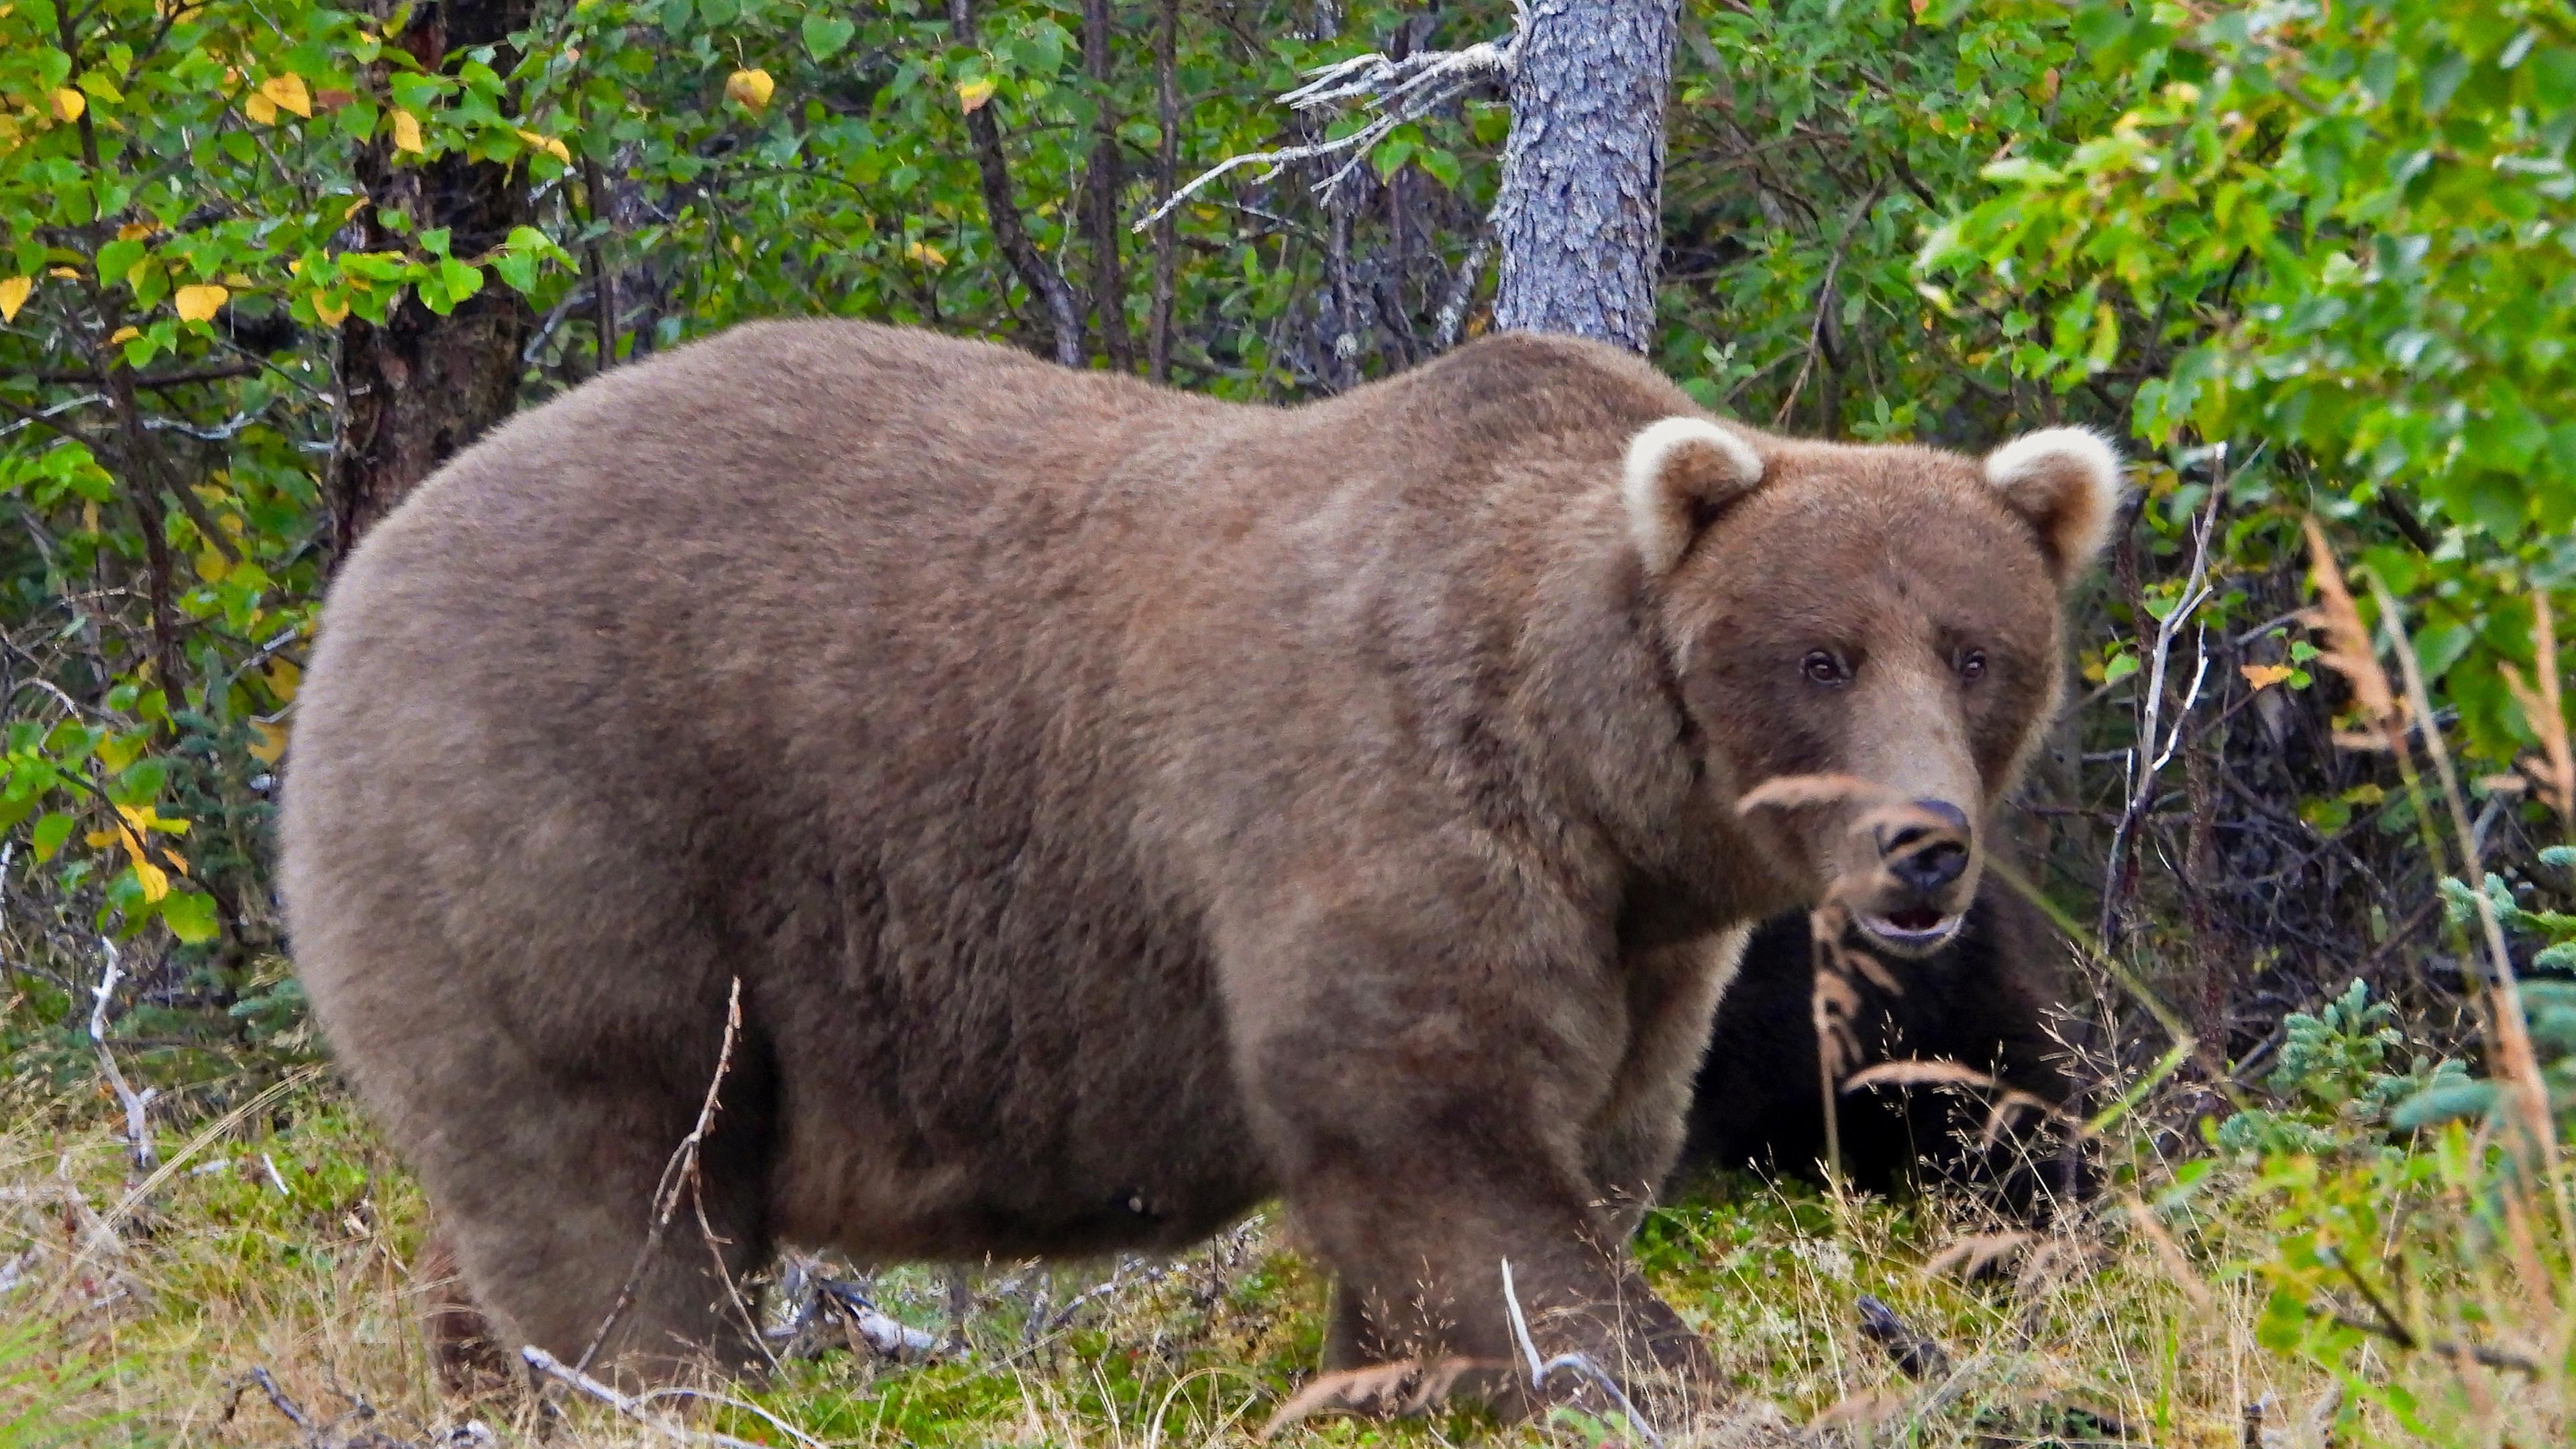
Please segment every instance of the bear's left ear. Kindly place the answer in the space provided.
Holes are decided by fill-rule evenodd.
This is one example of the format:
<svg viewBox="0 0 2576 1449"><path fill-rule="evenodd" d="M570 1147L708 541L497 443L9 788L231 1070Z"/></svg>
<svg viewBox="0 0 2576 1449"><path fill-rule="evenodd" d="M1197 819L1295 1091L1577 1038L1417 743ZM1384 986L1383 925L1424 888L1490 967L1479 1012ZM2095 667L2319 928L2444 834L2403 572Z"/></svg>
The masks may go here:
<svg viewBox="0 0 2576 1449"><path fill-rule="evenodd" d="M2100 435L2082 428L2058 427L2032 432L1994 449L1983 462L1985 478L2034 529L2059 586L2068 585L2089 566L2105 544L2124 491L2121 460L2112 445Z"/></svg>
<svg viewBox="0 0 2576 1449"><path fill-rule="evenodd" d="M1646 426L1632 438L1625 455L1621 488L1631 536L1650 578L1660 578L1679 562L1695 535L1729 504L1761 484L1766 469L1763 459L1745 439L1704 418L1675 415Z"/></svg>

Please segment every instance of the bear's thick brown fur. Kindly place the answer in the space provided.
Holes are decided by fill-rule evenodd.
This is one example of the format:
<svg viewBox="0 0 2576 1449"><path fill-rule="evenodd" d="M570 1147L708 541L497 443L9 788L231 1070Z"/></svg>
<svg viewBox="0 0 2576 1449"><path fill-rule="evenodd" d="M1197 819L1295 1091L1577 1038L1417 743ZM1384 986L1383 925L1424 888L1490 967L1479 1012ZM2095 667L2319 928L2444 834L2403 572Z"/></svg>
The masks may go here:
<svg viewBox="0 0 2576 1449"><path fill-rule="evenodd" d="M1707 1350L1627 1265L1621 1241L1679 1147L1692 1072L1732 955L1706 940L1834 891L1915 940L1952 928L1975 884L1974 829L2057 696L2061 588L2099 543L2117 467L2089 436L2036 434L1989 455L1800 443L1715 424L1643 362L1571 339L1494 336L1407 375L1293 410L1231 405L917 332L824 322L749 326L600 379L514 421L453 461L361 544L335 583L296 718L282 840L294 948L329 1041L425 1187L499 1341L580 1355L637 1265L655 1185L708 1087L735 978L745 1023L701 1162L705 1214L731 1274L792 1241L883 1262L1181 1246L1277 1193L1338 1282L1334 1361L1434 1352L1509 1360L1503 1261L1546 1349L1705 1373ZM685 1207L601 1358L649 1374L697 1353L743 1365L756 1348ZM1750 786L1819 771L1853 777L1746 813Z"/></svg>

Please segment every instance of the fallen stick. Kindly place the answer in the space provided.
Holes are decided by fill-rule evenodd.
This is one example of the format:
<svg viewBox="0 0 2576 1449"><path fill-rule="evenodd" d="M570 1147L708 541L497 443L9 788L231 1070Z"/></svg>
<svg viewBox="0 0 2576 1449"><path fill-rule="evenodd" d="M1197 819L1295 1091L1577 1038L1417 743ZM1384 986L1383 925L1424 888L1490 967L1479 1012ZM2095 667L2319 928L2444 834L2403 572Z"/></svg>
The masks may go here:
<svg viewBox="0 0 2576 1449"><path fill-rule="evenodd" d="M530 1368L608 1406L629 1419L681 1443L718 1445L723 1449L765 1449L750 1441L711 1431L693 1430L651 1410L648 1397L629 1396L565 1363L537 1345L525 1345L519 1355ZM754 1406L720 1396L699 1394L689 1390L666 1390L662 1393L686 1393L754 1412L801 1443L819 1449L819 1443Z"/></svg>

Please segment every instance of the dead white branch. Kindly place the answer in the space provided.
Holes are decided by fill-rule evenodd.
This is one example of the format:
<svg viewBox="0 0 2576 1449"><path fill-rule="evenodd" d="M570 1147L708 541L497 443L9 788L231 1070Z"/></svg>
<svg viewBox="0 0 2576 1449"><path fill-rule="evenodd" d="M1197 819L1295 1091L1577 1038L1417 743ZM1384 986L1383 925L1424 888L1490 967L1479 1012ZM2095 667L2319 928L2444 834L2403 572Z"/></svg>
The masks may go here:
<svg viewBox="0 0 2576 1449"><path fill-rule="evenodd" d="M559 1360L540 1346L524 1345L519 1354L530 1368L606 1405L635 1422L682 1443L718 1445L723 1449L760 1449L750 1441L710 1431L693 1430L652 1410L648 1399L627 1395ZM818 1447L816 1442L764 1412L761 1416L795 1437L802 1444Z"/></svg>
<svg viewBox="0 0 2576 1449"><path fill-rule="evenodd" d="M1561 1372L1570 1372L1601 1389L1653 1449L1664 1449L1664 1441L1632 1401L1612 1374L1589 1355L1572 1351L1541 1360L1516 1293L1509 1259L1501 1260L1502 1286L1514 1339L1524 1358L1531 1394L1542 1395L1548 1382Z"/></svg>
<svg viewBox="0 0 2576 1449"><path fill-rule="evenodd" d="M149 1135L147 1113L150 1102L159 1094L155 1088L137 1094L124 1078L107 1043L107 1009L113 993L122 976L121 959L114 944L102 936L101 941L107 964L94 991L94 1003L88 1026L101 1070L123 1107L127 1136L136 1172L151 1173L159 1163Z"/></svg>
<svg viewBox="0 0 2576 1449"><path fill-rule="evenodd" d="M1452 51L1421 51L1398 60L1373 52L1310 70L1305 83L1278 98L1299 113L1353 107L1371 117L1360 129L1339 138L1227 158L1178 189L1132 226L1139 234L1214 181L1245 167L1264 167L1255 182L1267 182L1288 165L1340 156L1348 159L1313 188L1326 195L1364 161L1377 143L1402 126L1417 121L1485 85L1507 81L1516 68L1528 20L1526 4L1516 0L1517 23L1508 35Z"/></svg>
<svg viewBox="0 0 2576 1449"><path fill-rule="evenodd" d="M2134 837L2154 803L2156 778L2182 741L2188 715L2197 702L2208 668L2206 629L2199 630L2198 659L2187 696L2182 700L2161 749L2157 742L2163 722L2169 657L2182 629L2216 591L2209 581L2209 556L2214 527L2230 488L2225 443L2213 451L2213 474L2207 501L2193 529L2193 553L2188 577L2172 608L2158 621L2147 666L2147 680L2137 741L2127 753L2127 800L2109 847L2103 900L2095 937L2107 952L2112 945L2123 896L2120 874Z"/></svg>

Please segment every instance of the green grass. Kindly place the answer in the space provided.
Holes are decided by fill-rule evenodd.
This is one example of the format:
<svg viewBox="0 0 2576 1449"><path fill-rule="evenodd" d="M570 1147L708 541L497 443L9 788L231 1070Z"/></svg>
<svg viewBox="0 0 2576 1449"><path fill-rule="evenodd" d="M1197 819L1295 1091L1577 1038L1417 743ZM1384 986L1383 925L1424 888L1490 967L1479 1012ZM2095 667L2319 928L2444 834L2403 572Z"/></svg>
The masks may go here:
<svg viewBox="0 0 2576 1449"><path fill-rule="evenodd" d="M1938 1268L1944 1250L1996 1226L1935 1202L1892 1203L1736 1178L1709 1184L1649 1218L1637 1250L1656 1286L1710 1337L1740 1402L1706 1423L1661 1426L1675 1444L1778 1442L1785 1426L1823 1425L1836 1442L1976 1446L2109 1442L2241 1445L2247 1404L2267 1403L2268 1445L2297 1446L2309 1418L2341 1423L2342 1442L2405 1442L2383 1411L2331 1391L2327 1372L2258 1347L2266 1206L2247 1169L2225 1168L2183 1186L2159 1177L2169 1253L2125 1224L2129 1198L2116 1191L2085 1228L2021 1245L1973 1284ZM344 1099L317 1077L222 1121L166 1132L159 1147L173 1165L136 1194L111 1102L50 1100L0 1133L0 1263L20 1265L0 1316L0 1446L297 1444L297 1431L248 1375L264 1369L291 1403L344 1438L368 1428L409 1443L478 1418L506 1445L582 1446L671 1442L598 1406L552 1395L546 1410L515 1386L469 1403L441 1398L423 1348L408 1270L424 1221L419 1193ZM999 1265L971 1277L967 1359L909 1367L837 1349L724 1391L826 1444L1072 1444L1144 1449L1248 1440L1318 1358L1324 1285L1274 1214L1194 1252L1150 1282L1134 1272L1051 1329L1067 1302L1112 1271ZM1314 1420L1281 1436L1290 1445L1616 1442L1617 1430L1574 1416L1506 1428L1467 1411L1421 1421ZM1876 1295L1951 1354L1950 1374L1913 1382L1858 1330L1857 1298ZM872 1284L888 1311L945 1337L956 1329L947 1272L909 1267ZM792 1442L746 1408L694 1409L688 1425L760 1443Z"/></svg>

